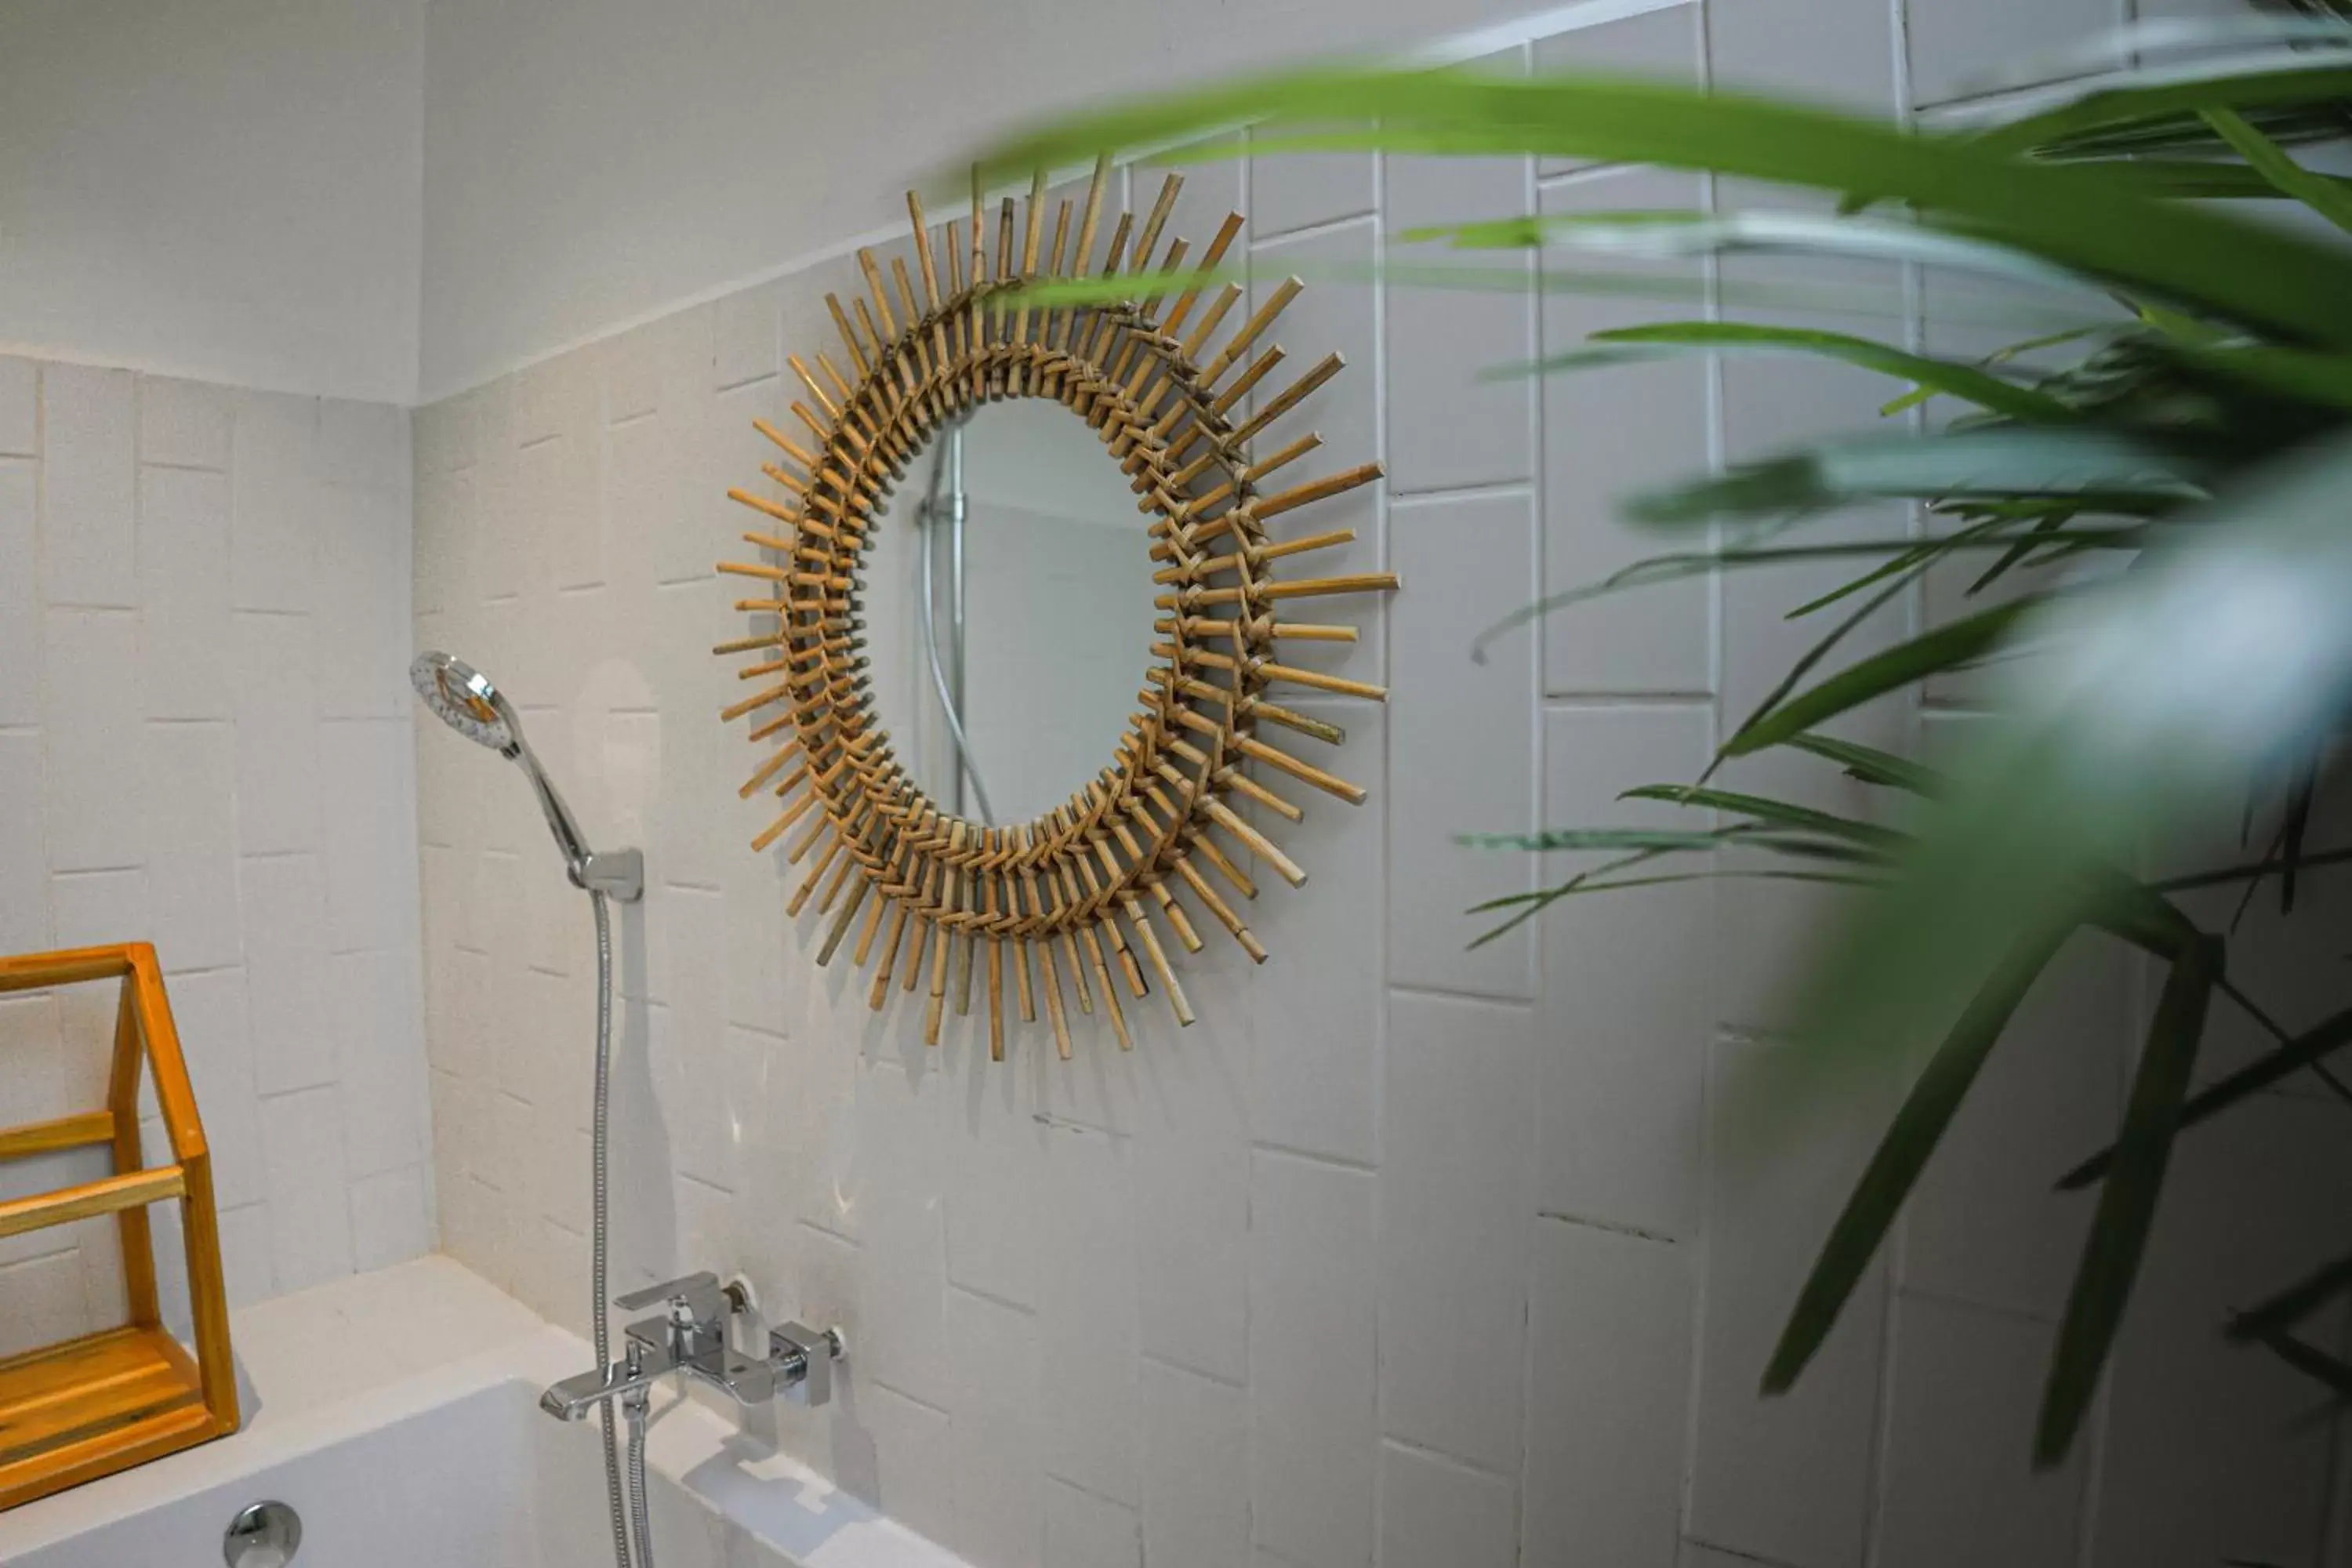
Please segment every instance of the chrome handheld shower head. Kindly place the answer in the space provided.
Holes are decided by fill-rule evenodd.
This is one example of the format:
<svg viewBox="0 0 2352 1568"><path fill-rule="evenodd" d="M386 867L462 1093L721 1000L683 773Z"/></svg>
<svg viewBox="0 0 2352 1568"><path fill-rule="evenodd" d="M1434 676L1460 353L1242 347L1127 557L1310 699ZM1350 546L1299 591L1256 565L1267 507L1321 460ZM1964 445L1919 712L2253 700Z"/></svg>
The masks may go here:
<svg viewBox="0 0 2352 1568"><path fill-rule="evenodd" d="M462 661L444 652L429 650L417 656L409 668L412 685L428 708L454 730L476 742L512 757L520 740L520 723L509 702L488 679Z"/></svg>
<svg viewBox="0 0 2352 1568"><path fill-rule="evenodd" d="M513 761L524 770L564 859L571 881L582 888L634 902L642 893L642 855L637 849L593 853L572 815L525 741L520 713L486 676L446 652L428 650L418 655L410 667L411 682L428 709L461 735Z"/></svg>

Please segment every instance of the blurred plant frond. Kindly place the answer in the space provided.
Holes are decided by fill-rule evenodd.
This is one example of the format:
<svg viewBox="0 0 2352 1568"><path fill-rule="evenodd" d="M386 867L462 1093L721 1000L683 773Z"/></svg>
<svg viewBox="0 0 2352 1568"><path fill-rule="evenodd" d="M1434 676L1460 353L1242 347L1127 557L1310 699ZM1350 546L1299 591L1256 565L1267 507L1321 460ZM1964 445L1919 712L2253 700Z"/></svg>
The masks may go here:
<svg viewBox="0 0 2352 1568"><path fill-rule="evenodd" d="M1685 317L1615 329L1488 374L1601 376L1665 358L1796 355L1886 378L1885 426L1804 443L1625 498L1633 522L1689 542L1535 603L1481 635L1474 658L1505 630L1611 595L1690 577L1852 563L1787 611L1823 626L1694 782L1640 785L1627 798L1689 812L1687 826L1576 825L1468 840L1496 850L1580 858L1554 886L1491 901L1489 942L1570 898L1724 879L1798 882L1853 895L1802 986L1788 1076L1811 1102L1890 1053L1916 1069L1908 1093L1815 1262L1762 1379L1768 1392L1789 1387L1819 1348L2028 992L2078 932L2104 932L2152 956L2167 973L2114 1142L2063 1178L2100 1191L2043 1394L2033 1457L2054 1464L2074 1443L2123 1318L2176 1139L2293 1074L2324 1074L2352 1037L2352 1010L2290 1034L2231 975L2228 932L2193 921L2178 900L2203 888L2274 890L2283 909L2352 863L2352 847L2315 844L2316 809L2352 709L2352 178L2326 165L2352 138L2352 0L2307 0L2244 18L2146 20L1973 85L1974 99L1915 128L1751 97L1587 75L1504 79L1464 69L1309 68L1134 101L1014 136L982 155L984 179L1179 144L1190 158L1307 147L1424 155L1565 156L1706 171L1806 192L1822 209L1473 215L1395 237L1485 267L1386 257L1384 285L1611 293L1690 303ZM1969 672L1998 716L1947 770L1842 738L1861 711ZM2336 1260L2238 1317L2230 1331L2347 1395L2352 1368L2295 1331L2315 1310L2352 1292L2352 1260ZM1723 763L1769 751L1801 753L1870 788L1887 823L1718 783ZM2128 874L2144 845L2191 824L2231 821L2258 795L2277 817L2240 863L2147 882ZM2193 1089L2207 1016L2217 1005L2243 1011L2271 1041L2255 1060ZM1914 525L1809 536L1853 506L1906 503ZM1093 303L1192 285L1182 276L1052 286ZM1989 353L1947 346L1997 317L2021 340ZM1818 287L1790 274L1790 256L1837 268ZM1718 261L1772 257L1769 283ZM1929 574L1959 585L1958 605L1922 594ZM2301 208L2311 222L2278 224L2269 206ZM1867 626L1871 652L1838 663ZM1896 630L1874 622L1935 605Z"/></svg>

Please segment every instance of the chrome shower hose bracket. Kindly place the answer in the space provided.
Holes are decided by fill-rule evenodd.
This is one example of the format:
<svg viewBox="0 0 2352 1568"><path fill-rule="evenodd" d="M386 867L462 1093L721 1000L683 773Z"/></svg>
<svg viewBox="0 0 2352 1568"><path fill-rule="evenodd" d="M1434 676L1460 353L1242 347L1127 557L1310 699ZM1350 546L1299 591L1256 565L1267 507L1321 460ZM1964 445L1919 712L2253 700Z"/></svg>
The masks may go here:
<svg viewBox="0 0 2352 1568"><path fill-rule="evenodd" d="M589 853L569 870L574 884L588 891L604 894L620 902L635 902L642 897L644 885L643 852L634 847L610 851Z"/></svg>

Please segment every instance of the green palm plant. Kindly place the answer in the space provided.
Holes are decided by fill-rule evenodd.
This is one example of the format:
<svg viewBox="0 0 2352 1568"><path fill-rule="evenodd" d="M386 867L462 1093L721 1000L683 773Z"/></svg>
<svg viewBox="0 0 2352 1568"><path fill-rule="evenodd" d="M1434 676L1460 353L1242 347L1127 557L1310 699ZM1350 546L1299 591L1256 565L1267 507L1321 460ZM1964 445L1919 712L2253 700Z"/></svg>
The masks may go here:
<svg viewBox="0 0 2352 1568"><path fill-rule="evenodd" d="M1515 622L1675 577L1803 560L1853 558L1852 579L1796 611L1825 630L1722 747L1719 760L1791 751L1904 802L1899 827L1699 780L1642 785L1626 795L1688 808L1686 829L1580 826L1476 840L1512 850L1606 852L1611 858L1547 889L1486 905L1509 928L1563 899L1703 876L1772 876L1854 888L1864 894L1806 980L1794 1051L1815 1090L1864 1058L1916 1048L1924 1065L1820 1254L1763 1378L1767 1392L1789 1387L1819 1348L2029 988L2075 930L2102 930L2157 957L2168 972L2115 1142L2063 1178L2101 1191L2060 1331L2035 1440L2039 1463L2062 1458L2081 1426L2122 1317L2177 1136L2352 1043L2352 1008L2291 1037L2231 979L2225 939L2176 901L2195 888L2277 880L2281 900L2352 851L2306 841L2352 697L2352 247L2321 227L2352 232L2352 182L2307 168L2294 151L2352 128L2352 27L2321 5L2304 15L2146 26L2092 47L2070 69L2122 60L1991 126L1923 132L1780 102L1595 77L1504 79L1464 70L1334 68L1291 72L1079 116L987 151L983 177L1171 144L1188 157L1252 150L1376 148L1416 154L1552 154L1699 169L1832 194L1836 213L1639 213L1466 223L1409 236L1463 254L1539 248L1541 288L1622 289L1598 262L1778 250L1890 261L2054 291L2078 320L1979 361L1846 333L1704 319L1617 330L1526 371L1579 374L1667 356L1766 353L1823 357L1888 376L1890 424L1628 499L1627 511L1667 547L1610 580L1529 606ZM1996 666L2002 722L1948 773L1838 737L1835 727L1866 703L1977 666ZM2250 795L2281 801L2276 836L2248 862L2168 883L2126 874L2150 837L2237 815ZM2348 1256L2245 1311L2230 1328L2352 1398L2352 1367L2297 1331L2320 1307L2352 1291ZM1966 569L1980 606L1824 675L1830 656L1933 571ZM2246 1009L2273 1037L2258 1059L2192 1094L2197 1054L2215 1000ZM1815 544L1803 531L1843 507L1915 502L1925 526L1896 539ZM1191 277L1054 286L1069 299L1144 296ZM2299 229L2231 211L2246 199L2296 204L2317 221ZM1491 284L1496 273L1454 263L1395 269L1410 279ZM1911 411L1932 400L1955 413L1931 428ZM1741 868L1688 860L1738 847Z"/></svg>

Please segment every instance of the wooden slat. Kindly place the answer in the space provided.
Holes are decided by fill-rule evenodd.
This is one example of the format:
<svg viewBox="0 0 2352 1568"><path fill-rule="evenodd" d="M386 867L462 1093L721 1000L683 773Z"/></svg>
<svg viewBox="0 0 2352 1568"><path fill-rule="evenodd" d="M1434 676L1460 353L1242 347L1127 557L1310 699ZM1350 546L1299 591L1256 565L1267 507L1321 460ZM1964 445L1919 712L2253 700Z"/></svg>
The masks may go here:
<svg viewBox="0 0 2352 1568"><path fill-rule="evenodd" d="M0 991L121 977L121 984L109 1075L108 1110L0 1131L0 1157L58 1148L110 1144L115 1173L96 1182L0 1204L0 1238L111 1213L119 1216L131 1325L0 1361L0 1510L236 1431L239 1415L208 1152L156 956L149 944L137 943L0 962ZM160 1325L146 1205L180 1197L197 1356L194 1361ZM176 1164L142 1169L138 1100L142 1076L152 1081Z"/></svg>
<svg viewBox="0 0 2352 1568"><path fill-rule="evenodd" d="M166 1132L176 1161L184 1163L205 1155L207 1148L155 953L149 943L134 943L128 948L141 1031L146 1045L149 1064Z"/></svg>
<svg viewBox="0 0 2352 1568"><path fill-rule="evenodd" d="M120 945L0 958L0 994L31 989L67 985L122 975L131 969L130 950Z"/></svg>
<svg viewBox="0 0 2352 1568"><path fill-rule="evenodd" d="M115 1120L109 1111L79 1113L46 1121L0 1129L0 1160L11 1160L57 1151L112 1142L115 1137Z"/></svg>
<svg viewBox="0 0 2352 1568"><path fill-rule="evenodd" d="M134 975L126 974L121 984L107 1106L114 1122L112 1173L119 1174L146 1168L142 1144L140 1090L144 1058L137 1011ZM142 1205L120 1210L116 1218L131 1322L152 1327L162 1322L149 1216Z"/></svg>
<svg viewBox="0 0 2352 1568"><path fill-rule="evenodd" d="M234 1429L201 1403L197 1368L169 1334L158 1329L134 1326L107 1331L0 1362L0 1510L160 1457Z"/></svg>
<svg viewBox="0 0 2352 1568"><path fill-rule="evenodd" d="M184 1173L177 1165L127 1173L75 1186L0 1204L0 1238L184 1195L186 1187Z"/></svg>

